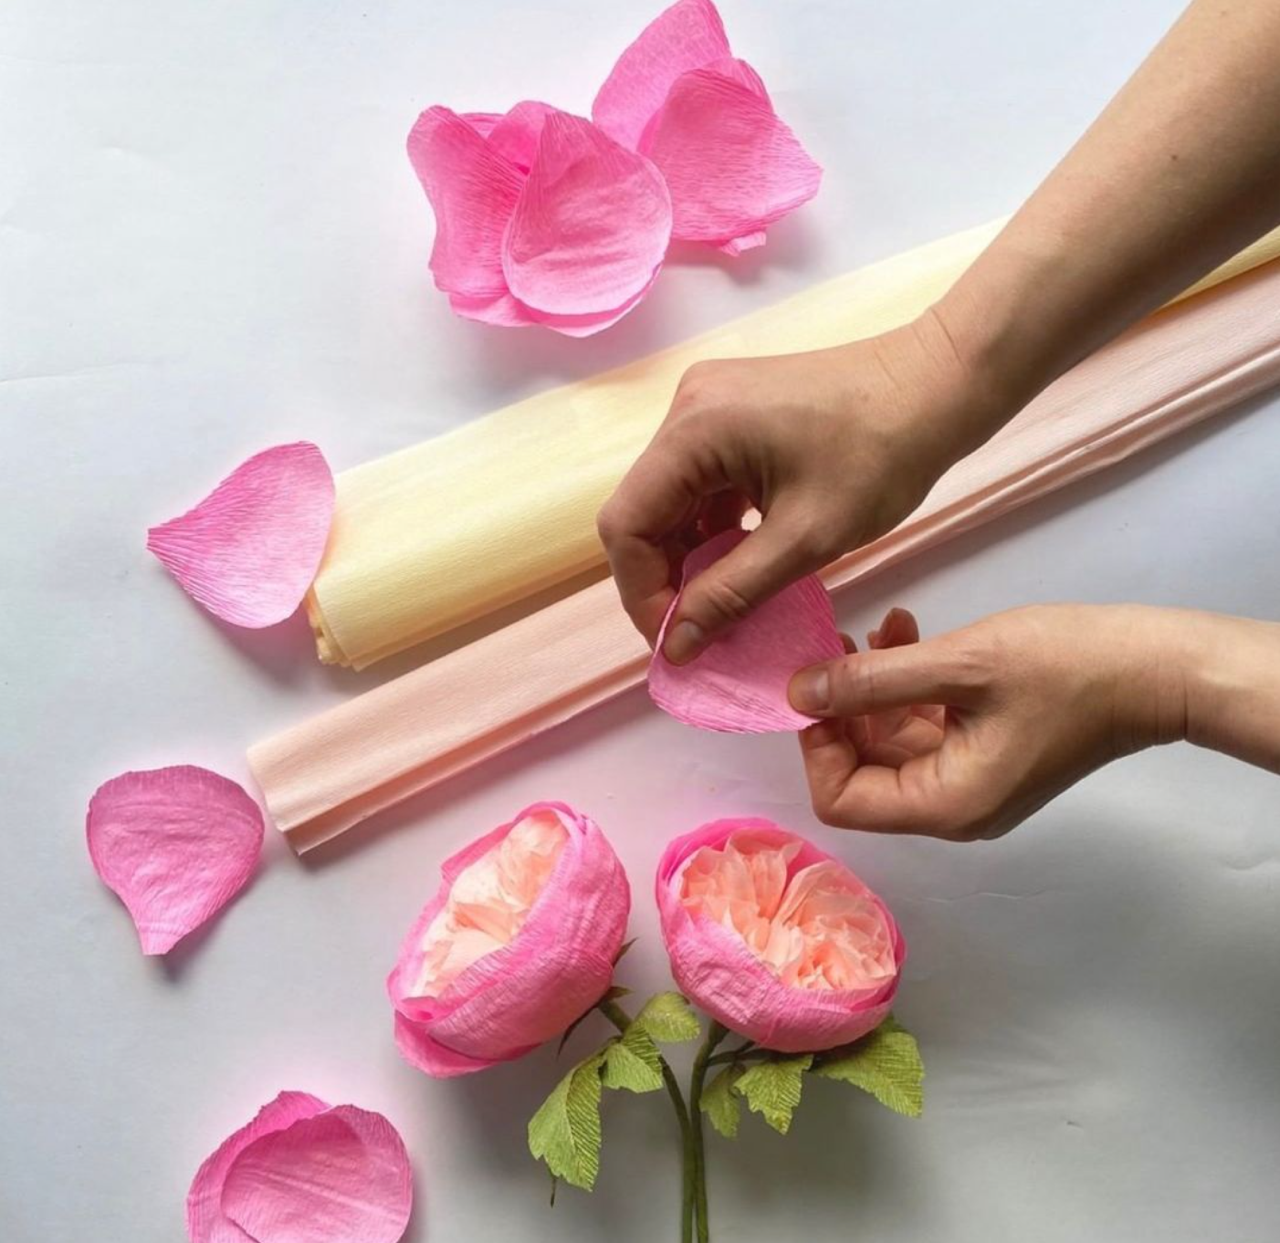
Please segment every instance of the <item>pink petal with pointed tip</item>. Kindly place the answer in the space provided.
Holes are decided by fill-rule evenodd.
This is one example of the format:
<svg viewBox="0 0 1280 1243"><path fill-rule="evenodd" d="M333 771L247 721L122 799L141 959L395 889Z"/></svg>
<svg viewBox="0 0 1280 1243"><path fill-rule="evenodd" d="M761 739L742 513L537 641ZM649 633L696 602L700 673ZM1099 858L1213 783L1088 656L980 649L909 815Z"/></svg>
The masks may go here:
<svg viewBox="0 0 1280 1243"><path fill-rule="evenodd" d="M490 146L510 161L523 173L527 174L534 162L542 129L547 117L558 110L549 105L538 101L522 101L516 105L492 127L487 136Z"/></svg>
<svg viewBox="0 0 1280 1243"><path fill-rule="evenodd" d="M231 1135L201 1164L191 1184L186 1203L186 1224L190 1243L255 1243L251 1236L224 1216L221 1205L223 1187L232 1164L242 1151L261 1137L283 1129L298 1121L326 1111L330 1106L312 1095L298 1092L283 1092L259 1111L253 1121Z"/></svg>
<svg viewBox="0 0 1280 1243"><path fill-rule="evenodd" d="M729 74L706 68L685 73L672 87L641 148L658 166L671 189L674 238L703 241L721 246L756 233L816 195L822 172L768 102L740 73Z"/></svg>
<svg viewBox="0 0 1280 1243"><path fill-rule="evenodd" d="M231 624L260 629L283 621L298 609L318 569L328 538L334 506L333 474L319 449L307 441L264 449L239 466L193 509L148 531L147 548L160 560L188 594L212 614Z"/></svg>
<svg viewBox="0 0 1280 1243"><path fill-rule="evenodd" d="M93 866L104 883L121 898L135 924L144 955L162 954L218 911L245 885L255 868L263 842L263 814L254 800L235 782L203 768L188 765L125 773L104 783L90 799L86 824L87 843Z"/></svg>
<svg viewBox="0 0 1280 1243"><path fill-rule="evenodd" d="M647 26L637 39L623 52L594 100L591 116L604 131L626 146L636 149L647 124L662 105L676 79L687 70L700 68L730 55L730 47L718 12L710 0L679 0Z"/></svg>
<svg viewBox="0 0 1280 1243"><path fill-rule="evenodd" d="M590 122L558 111L545 118L535 160L503 241L503 270L511 293L525 305L550 316L591 316L617 311L643 294L661 265L670 238L671 202L664 180L651 162L614 142Z"/></svg>
<svg viewBox="0 0 1280 1243"><path fill-rule="evenodd" d="M651 698L660 708L684 723L720 732L753 733L802 730L814 721L793 709L786 694L791 677L804 666L842 656L844 651L828 593L816 576L808 576L782 590L719 638L691 663L675 667L661 653L662 636L679 599L672 604L649 669L648 685ZM684 561L685 584L751 535L737 530L720 533L691 552Z"/></svg>
<svg viewBox="0 0 1280 1243"><path fill-rule="evenodd" d="M457 115L483 137L487 138L495 127L503 118L504 114L498 113L471 112Z"/></svg>
<svg viewBox="0 0 1280 1243"><path fill-rule="evenodd" d="M437 287L446 292L481 298L506 292L501 259L502 235L520 195L525 175L483 136L482 129L489 133L488 114L470 114L476 122L463 117L437 105L421 113L407 139L408 155L437 220L430 266Z"/></svg>
<svg viewBox="0 0 1280 1243"><path fill-rule="evenodd" d="M220 1203L227 1218L258 1243L397 1243L407 1226L412 1206L412 1175L407 1154L397 1130L381 1115L345 1105L294 1122L289 1127L255 1138L234 1157L227 1172Z"/></svg>

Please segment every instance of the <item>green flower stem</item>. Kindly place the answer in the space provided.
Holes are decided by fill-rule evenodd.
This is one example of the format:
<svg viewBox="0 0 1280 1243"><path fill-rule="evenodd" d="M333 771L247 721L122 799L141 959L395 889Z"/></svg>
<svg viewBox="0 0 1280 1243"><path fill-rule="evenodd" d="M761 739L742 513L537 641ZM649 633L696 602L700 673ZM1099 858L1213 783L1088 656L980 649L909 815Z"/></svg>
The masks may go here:
<svg viewBox="0 0 1280 1243"><path fill-rule="evenodd" d="M754 1060L767 1060L771 1055L770 1050L744 1046L737 1049L725 1051L709 1058L707 1063L709 1067L738 1062L742 1062Z"/></svg>
<svg viewBox="0 0 1280 1243"><path fill-rule="evenodd" d="M695 1134L686 1104L678 1082L665 1057L659 1054L662 1078L673 1104L680 1127L682 1143L682 1184L681 1243L694 1243L695 1190L697 1181L697 1159L695 1145ZM630 1026L632 1019L615 1000L600 1002L597 1008L623 1033Z"/></svg>
<svg viewBox="0 0 1280 1243"><path fill-rule="evenodd" d="M691 1076L689 1106L693 1138L697 1240L701 1243L709 1243L709 1229L705 1158L701 1103L702 1094L708 1070L715 1050L728 1034L727 1029L712 1019L709 1023L706 1037L695 1059Z"/></svg>

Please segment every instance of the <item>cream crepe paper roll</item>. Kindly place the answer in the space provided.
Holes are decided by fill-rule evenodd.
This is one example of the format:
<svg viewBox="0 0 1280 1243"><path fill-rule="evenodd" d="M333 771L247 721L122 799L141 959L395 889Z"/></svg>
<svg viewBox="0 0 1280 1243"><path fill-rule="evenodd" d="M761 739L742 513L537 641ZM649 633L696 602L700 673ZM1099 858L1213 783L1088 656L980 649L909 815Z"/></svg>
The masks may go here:
<svg viewBox="0 0 1280 1243"><path fill-rule="evenodd" d="M595 514L662 422L681 374L697 360L812 350L874 335L911 320L942 295L1000 229L999 220L863 268L686 342L609 372L531 397L447 434L339 474L331 540L306 604L322 661L361 668L604 565L595 528ZM1280 255L1280 230L1218 270L1197 289Z"/></svg>
<svg viewBox="0 0 1280 1243"><path fill-rule="evenodd" d="M365 819L644 681L649 652L621 609L612 581L601 581L253 747L248 757L273 819L300 852L311 848ZM1280 263L1273 263L1158 313L1077 366L1044 392L994 438L943 476L917 511L888 535L834 563L824 574L830 587L843 586L1124 458L1280 382Z"/></svg>

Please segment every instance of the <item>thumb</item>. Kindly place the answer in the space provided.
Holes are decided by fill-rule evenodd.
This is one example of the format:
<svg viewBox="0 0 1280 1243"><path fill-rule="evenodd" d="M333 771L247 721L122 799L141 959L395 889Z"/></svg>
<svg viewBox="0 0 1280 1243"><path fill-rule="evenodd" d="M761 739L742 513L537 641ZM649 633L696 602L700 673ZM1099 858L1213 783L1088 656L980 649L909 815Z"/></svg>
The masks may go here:
<svg viewBox="0 0 1280 1243"><path fill-rule="evenodd" d="M982 677L972 662L964 659L956 646L944 638L853 655L801 670L791 680L788 697L795 710L817 717L853 717L895 708L929 704L963 707L973 704L982 689Z"/></svg>
<svg viewBox="0 0 1280 1243"><path fill-rule="evenodd" d="M822 567L826 558L796 523L775 511L734 548L683 586L663 644L663 654L672 664L685 664L695 658L717 634L746 617L758 606L792 582Z"/></svg>

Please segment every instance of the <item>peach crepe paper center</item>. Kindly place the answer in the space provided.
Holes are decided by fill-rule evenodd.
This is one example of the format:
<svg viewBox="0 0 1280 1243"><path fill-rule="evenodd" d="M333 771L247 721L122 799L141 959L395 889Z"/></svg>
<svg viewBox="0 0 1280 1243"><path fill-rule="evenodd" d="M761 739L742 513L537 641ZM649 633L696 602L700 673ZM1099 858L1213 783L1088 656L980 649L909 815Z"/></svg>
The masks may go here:
<svg viewBox="0 0 1280 1243"><path fill-rule="evenodd" d="M422 939L423 958L413 994L420 997L438 997L460 975L480 959L514 941L558 863L569 836L559 818L543 811L520 820L500 842L461 872L451 888L447 902L432 921Z"/></svg>
<svg viewBox="0 0 1280 1243"><path fill-rule="evenodd" d="M697 849L680 871L680 900L690 914L711 920L738 935L753 955L788 986L818 991L867 989L892 978L897 971L892 937L881 908L850 880L847 870L834 860L825 860L791 872L790 865L801 848L798 842L781 843L745 831L732 833L722 845Z"/></svg>

